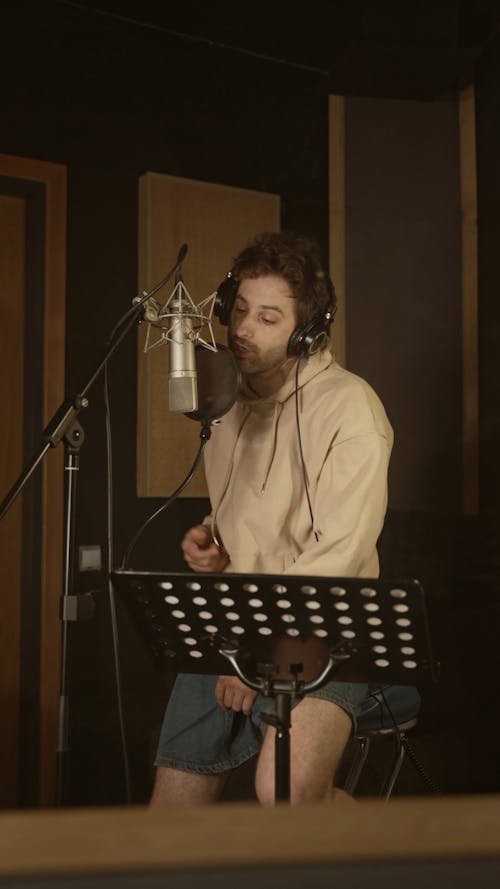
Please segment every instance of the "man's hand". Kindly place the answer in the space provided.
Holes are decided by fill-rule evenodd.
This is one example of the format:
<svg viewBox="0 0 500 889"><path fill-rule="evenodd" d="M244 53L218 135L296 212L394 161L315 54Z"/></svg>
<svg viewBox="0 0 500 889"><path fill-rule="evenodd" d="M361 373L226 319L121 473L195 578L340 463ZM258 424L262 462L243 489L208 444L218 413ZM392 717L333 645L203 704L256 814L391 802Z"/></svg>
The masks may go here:
<svg viewBox="0 0 500 889"><path fill-rule="evenodd" d="M229 561L229 557L223 547L217 546L213 539L209 526L205 525L198 525L191 528L186 534L182 541L181 545L185 560L190 568L196 572L218 573L223 571Z"/></svg>
<svg viewBox="0 0 500 889"><path fill-rule="evenodd" d="M257 696L257 692L249 687L234 676L219 676L216 686L215 693L217 704L224 709L230 709L236 712L242 711L245 715L250 715L254 701Z"/></svg>

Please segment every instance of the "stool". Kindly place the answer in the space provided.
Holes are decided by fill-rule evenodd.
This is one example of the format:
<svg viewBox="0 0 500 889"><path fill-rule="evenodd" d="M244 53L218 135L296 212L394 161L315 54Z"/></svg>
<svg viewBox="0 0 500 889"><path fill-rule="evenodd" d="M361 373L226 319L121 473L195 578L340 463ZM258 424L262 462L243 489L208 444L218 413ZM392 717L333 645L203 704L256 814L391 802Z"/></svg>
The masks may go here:
<svg viewBox="0 0 500 889"><path fill-rule="evenodd" d="M406 739L406 732L417 725L417 719L415 718L391 727L376 728L369 730L358 729L353 739L356 746L355 754L344 785L344 790L351 795L355 793L360 777L368 756L372 740L380 738L390 738L393 743L393 752L390 765L380 790L379 797L388 802L401 769L406 753L404 743Z"/></svg>

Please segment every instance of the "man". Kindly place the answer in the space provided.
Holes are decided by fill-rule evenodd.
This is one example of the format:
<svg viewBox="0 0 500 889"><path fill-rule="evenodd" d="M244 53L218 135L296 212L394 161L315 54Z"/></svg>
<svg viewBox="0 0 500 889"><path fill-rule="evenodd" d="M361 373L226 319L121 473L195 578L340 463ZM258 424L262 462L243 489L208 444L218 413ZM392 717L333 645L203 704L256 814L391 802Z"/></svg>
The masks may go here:
<svg viewBox="0 0 500 889"><path fill-rule="evenodd" d="M192 571L374 577L378 574L376 542L382 528L387 502L387 469L394 436L379 399L367 383L336 365L328 348L328 328L336 305L333 286L323 271L315 245L293 234L262 234L238 256L217 297L216 312L228 328L228 343L239 364L243 382L238 402L215 429L206 450L205 462L212 512L203 524L189 529L182 544L185 560ZM258 717L269 703L234 676L182 675L178 677L168 706L160 740L152 806L212 803L218 799L230 770L260 751L254 784L260 803L274 802L274 730ZM380 705L375 686L333 682L301 700L292 711L291 748L291 802L329 799L339 762L358 715ZM410 689L404 718L412 717L418 707Z"/></svg>

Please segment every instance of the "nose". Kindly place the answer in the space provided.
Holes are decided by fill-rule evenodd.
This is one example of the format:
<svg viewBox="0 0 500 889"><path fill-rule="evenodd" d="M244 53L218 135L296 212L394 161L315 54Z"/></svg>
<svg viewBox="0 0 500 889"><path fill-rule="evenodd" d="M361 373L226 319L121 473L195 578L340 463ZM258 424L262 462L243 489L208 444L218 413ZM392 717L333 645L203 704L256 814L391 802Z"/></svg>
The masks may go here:
<svg viewBox="0 0 500 889"><path fill-rule="evenodd" d="M242 313L233 313L232 324L233 330L233 334L238 338L249 340L253 338L254 326L252 320L248 312Z"/></svg>

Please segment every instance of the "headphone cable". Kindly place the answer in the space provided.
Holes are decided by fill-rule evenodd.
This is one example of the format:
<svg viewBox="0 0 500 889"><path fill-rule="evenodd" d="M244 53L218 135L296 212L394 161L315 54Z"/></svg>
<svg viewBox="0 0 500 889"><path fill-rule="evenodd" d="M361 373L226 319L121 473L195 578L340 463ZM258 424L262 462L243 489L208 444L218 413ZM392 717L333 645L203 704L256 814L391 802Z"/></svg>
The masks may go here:
<svg viewBox="0 0 500 889"><path fill-rule="evenodd" d="M314 518L308 485L307 474L303 451L300 423L299 409L298 388L299 369L302 358L303 357L299 356L296 364L295 385L295 406L297 434L300 458L305 490L311 522L311 526L316 540L318 542L319 538L314 526Z"/></svg>

